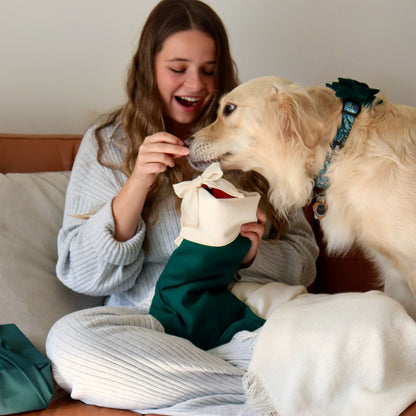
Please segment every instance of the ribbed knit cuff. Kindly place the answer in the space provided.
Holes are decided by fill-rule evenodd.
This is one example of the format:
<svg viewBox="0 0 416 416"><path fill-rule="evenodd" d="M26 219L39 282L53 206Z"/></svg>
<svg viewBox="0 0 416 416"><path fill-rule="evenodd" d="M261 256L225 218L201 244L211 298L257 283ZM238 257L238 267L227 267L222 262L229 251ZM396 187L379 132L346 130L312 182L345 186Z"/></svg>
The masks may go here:
<svg viewBox="0 0 416 416"><path fill-rule="evenodd" d="M136 234L130 239L124 242L117 241L114 237L115 226L112 211L112 200L102 206L88 221L85 226L85 237L94 249L99 257L105 262L116 265L128 265L134 262L137 258L142 248L146 228L144 222L140 219Z"/></svg>

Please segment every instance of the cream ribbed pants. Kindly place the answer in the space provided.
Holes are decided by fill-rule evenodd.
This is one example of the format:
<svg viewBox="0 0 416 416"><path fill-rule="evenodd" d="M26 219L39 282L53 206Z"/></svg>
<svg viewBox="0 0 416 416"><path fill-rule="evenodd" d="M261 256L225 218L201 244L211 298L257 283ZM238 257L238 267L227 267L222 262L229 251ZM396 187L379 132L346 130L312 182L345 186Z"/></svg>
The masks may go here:
<svg viewBox="0 0 416 416"><path fill-rule="evenodd" d="M258 330L252 333L244 331L237 333L230 342L207 352L197 348L188 340L166 334L158 321L150 315L141 315L137 309L104 306L75 312L60 319L51 329L46 344L47 354L53 365L54 376L59 385L71 393L71 397L90 404L134 410L141 413L154 413L192 416L255 416L246 404L241 380L250 362Z"/></svg>

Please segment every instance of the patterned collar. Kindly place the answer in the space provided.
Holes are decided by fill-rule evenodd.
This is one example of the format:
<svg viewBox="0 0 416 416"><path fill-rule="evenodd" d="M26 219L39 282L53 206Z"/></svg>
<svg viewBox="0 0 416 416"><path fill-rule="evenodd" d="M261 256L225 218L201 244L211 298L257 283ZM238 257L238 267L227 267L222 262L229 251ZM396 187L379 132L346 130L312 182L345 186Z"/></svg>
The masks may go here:
<svg viewBox="0 0 416 416"><path fill-rule="evenodd" d="M349 79L338 78L339 82L335 82L331 84L326 84L326 86L335 90L335 95L343 100L342 120L341 124L331 145L331 152L327 155L322 168L318 176L315 180L315 198L317 202L313 206L314 215L316 219L320 219L325 216L328 208L325 198L325 192L328 188L330 184L329 179L326 174L332 160L339 150L343 148L352 128L355 119L361 111L362 105L369 106L373 103L375 96L380 90L369 88L367 84L362 83Z"/></svg>

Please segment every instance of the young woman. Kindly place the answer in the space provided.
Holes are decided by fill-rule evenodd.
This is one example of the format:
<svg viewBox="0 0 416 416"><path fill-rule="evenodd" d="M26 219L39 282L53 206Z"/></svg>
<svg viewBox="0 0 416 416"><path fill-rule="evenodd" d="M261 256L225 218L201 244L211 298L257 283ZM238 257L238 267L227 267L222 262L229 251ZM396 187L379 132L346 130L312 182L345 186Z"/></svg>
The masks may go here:
<svg viewBox="0 0 416 416"><path fill-rule="evenodd" d="M178 206L171 184L196 176L187 163L184 141L195 130L214 119L218 98L239 83L223 23L211 8L199 0L163 0L153 9L146 22L127 78L127 103L103 122L86 133L76 159L67 192L63 226L59 233L57 273L62 282L75 291L95 296L106 296L105 306L74 313L59 320L50 331L47 342L47 353L52 362L56 381L76 399L96 405L129 409L144 413L154 412L172 415L252 415L246 406L241 380L248 366L257 332L239 331L229 343L207 351L201 350L187 340L166 334L162 325L148 313L157 280L174 249L180 226ZM251 239L251 246L238 274L240 280L264 283L275 281L307 286L314 280L317 247L311 230L301 211L293 213L287 231L277 238L279 227L267 199L267 186L261 178L248 173L239 179L239 184L262 193L262 203L257 222L243 225L241 234Z"/></svg>

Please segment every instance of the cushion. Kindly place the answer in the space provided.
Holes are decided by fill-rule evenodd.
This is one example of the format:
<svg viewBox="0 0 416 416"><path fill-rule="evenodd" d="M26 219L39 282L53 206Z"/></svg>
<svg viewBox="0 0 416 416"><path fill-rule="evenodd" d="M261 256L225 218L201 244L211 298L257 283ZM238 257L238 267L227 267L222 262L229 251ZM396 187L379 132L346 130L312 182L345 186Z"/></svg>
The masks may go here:
<svg viewBox="0 0 416 416"><path fill-rule="evenodd" d="M70 172L46 172L44 173L24 173L0 174L0 324L14 323L43 354L46 336L53 323L62 316L76 310L102 304L103 298L78 294L65 287L56 277L55 268L57 257L57 235L62 223L65 195Z"/></svg>
<svg viewBox="0 0 416 416"><path fill-rule="evenodd" d="M14 324L8 324L4 325L0 325L0 376L1 380L0 407L0 414L5 415L34 410L46 409L54 393L54 387L50 368L50 364L47 359L43 356Z"/></svg>

